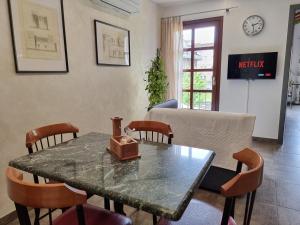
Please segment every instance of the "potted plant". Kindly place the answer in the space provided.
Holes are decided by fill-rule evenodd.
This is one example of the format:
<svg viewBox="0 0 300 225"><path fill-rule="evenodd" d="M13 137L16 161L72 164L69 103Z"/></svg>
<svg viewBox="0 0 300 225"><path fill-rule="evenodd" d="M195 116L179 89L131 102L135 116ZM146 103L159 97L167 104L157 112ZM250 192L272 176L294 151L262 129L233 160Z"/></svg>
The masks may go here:
<svg viewBox="0 0 300 225"><path fill-rule="evenodd" d="M148 110L152 108L155 105L163 102L166 101L166 95L168 86L167 77L165 73L164 68L163 61L160 55L160 51L161 50L157 49L157 54L155 58L151 61L151 66L148 71L144 72L147 74L147 79L145 80L147 83L145 90L148 92L148 97L149 103Z"/></svg>

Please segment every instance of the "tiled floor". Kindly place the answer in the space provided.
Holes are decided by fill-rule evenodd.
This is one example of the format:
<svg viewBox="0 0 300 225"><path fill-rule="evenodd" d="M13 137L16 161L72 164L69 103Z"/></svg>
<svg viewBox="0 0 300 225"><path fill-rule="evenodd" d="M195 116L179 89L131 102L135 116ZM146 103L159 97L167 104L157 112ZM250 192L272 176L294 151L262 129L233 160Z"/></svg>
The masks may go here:
<svg viewBox="0 0 300 225"><path fill-rule="evenodd" d="M258 191L251 222L251 225L300 225L300 106L295 106L291 109L288 109L284 145L280 146L276 144L253 142L253 148L261 152L265 160L265 174L262 186ZM206 201L222 210L224 203L224 198L216 194L208 192L199 189L195 194L194 198ZM137 211L127 206L124 211L133 219L135 225L152 225L152 220L151 215L141 211ZM245 201L244 197L243 199L238 199L236 209L236 219L238 224L242 224ZM89 202L102 206L103 202L101 198L97 197L93 197ZM19 221L15 221L9 225L16 225ZM41 224L48 224L46 218Z"/></svg>

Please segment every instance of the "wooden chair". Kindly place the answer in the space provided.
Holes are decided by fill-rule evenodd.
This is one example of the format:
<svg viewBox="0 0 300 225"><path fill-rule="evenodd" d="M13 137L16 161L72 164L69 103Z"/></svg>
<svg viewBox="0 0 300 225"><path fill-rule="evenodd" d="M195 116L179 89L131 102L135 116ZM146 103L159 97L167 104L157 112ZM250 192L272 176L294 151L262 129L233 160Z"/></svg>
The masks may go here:
<svg viewBox="0 0 300 225"><path fill-rule="evenodd" d="M238 169L239 171L235 177L230 180L221 187L221 194L226 198L223 213L219 210L208 204L197 200L192 200L179 221L170 221L161 217L158 225L214 225L220 224L223 225L236 225L234 218L235 205L236 197L247 194L246 206L243 225L250 225L251 218L255 197L257 188L261 185L263 177L263 170L264 162L260 154L250 149L245 149L237 153L233 154L233 156L238 162ZM249 170L241 172L243 163L247 166Z"/></svg>
<svg viewBox="0 0 300 225"><path fill-rule="evenodd" d="M156 121L133 121L124 129L126 133L127 132L130 131L139 132L139 138L140 140L145 139L146 141L159 142L164 143L164 137L167 137L167 143L170 144L172 143L173 134L170 125L162 122Z"/></svg>
<svg viewBox="0 0 300 225"><path fill-rule="evenodd" d="M33 153L34 148L34 146L36 151L43 150L46 142L48 148L54 145L56 145L63 142L63 134L67 134L68 133L73 134L73 138L77 138L77 134L80 130L78 128L69 123L61 123L59 124L55 124L37 128L26 133L26 145L29 154ZM50 140L51 136L53 139L52 145ZM57 140L57 135L59 135L59 137ZM37 146L40 145L40 147Z"/></svg>
<svg viewBox="0 0 300 225"><path fill-rule="evenodd" d="M7 188L8 194L11 200L14 201L20 225L31 225L30 218L28 212L27 207L38 208L69 208L68 210L56 218L53 222L54 225L128 225L133 225L130 219L121 215L93 206L86 204L87 199L86 192L78 190L61 183L55 184L39 184L23 181L23 174L19 172L14 168L8 167L6 171L7 183Z"/></svg>
<svg viewBox="0 0 300 225"><path fill-rule="evenodd" d="M62 123L58 124L55 124L37 128L27 132L26 135L26 146L30 155L35 151L43 150L47 147L48 148L56 145L60 143L64 142L63 135L67 134L71 134L73 138L77 138L77 134L79 131L79 129L73 125L69 123ZM40 216L40 210L35 208L35 215L36 215L34 224L37 225L39 224L39 220L44 218L44 217L49 215L49 221L50 225L52 224L52 215L53 209L49 209L48 213L44 214L45 215ZM37 175L33 175L34 181L35 183L39 183L39 179ZM46 183L56 183L55 181L44 179Z"/></svg>
<svg viewBox="0 0 300 225"><path fill-rule="evenodd" d="M162 122L156 121L131 121L129 125L124 128L124 130L127 134L129 131L134 132L138 132L139 134L139 140L143 140L160 143L164 143L164 140L166 140L168 144L172 144L173 133L171 128L170 125ZM156 215L153 215L153 225L157 224L157 219ZM120 209L119 205L114 207L119 207Z"/></svg>

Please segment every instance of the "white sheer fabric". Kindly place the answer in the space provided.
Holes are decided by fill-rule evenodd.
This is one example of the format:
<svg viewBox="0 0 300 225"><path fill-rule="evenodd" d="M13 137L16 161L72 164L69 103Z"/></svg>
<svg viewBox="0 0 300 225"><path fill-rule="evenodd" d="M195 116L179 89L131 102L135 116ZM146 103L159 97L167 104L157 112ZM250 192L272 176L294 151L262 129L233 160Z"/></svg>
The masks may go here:
<svg viewBox="0 0 300 225"><path fill-rule="evenodd" d="M181 17L172 17L168 18L163 18L161 21L161 55L164 62L166 75L167 75L169 84L167 96L168 99L177 99L181 103L181 84L182 62L182 56L183 48L182 39L183 29L183 25Z"/></svg>

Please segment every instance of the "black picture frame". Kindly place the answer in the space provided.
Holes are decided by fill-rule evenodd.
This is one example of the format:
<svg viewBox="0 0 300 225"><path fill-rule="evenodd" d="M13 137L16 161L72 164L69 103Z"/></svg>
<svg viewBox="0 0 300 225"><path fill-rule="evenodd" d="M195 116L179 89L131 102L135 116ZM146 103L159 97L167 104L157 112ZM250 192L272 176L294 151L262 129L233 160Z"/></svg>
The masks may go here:
<svg viewBox="0 0 300 225"><path fill-rule="evenodd" d="M94 22L95 43L96 51L96 63L97 65L106 66L119 66L130 67L131 65L131 57L130 40L130 31L127 29L117 26L95 19ZM101 53L99 52L98 51L99 44L98 35L98 29L97 25L100 24L112 27L123 31L127 32L128 40L128 63L126 64L108 63L101 63L100 57ZM125 60L126 62L126 57Z"/></svg>
<svg viewBox="0 0 300 225"><path fill-rule="evenodd" d="M65 68L61 70L55 70L57 69L51 70L41 70L37 69L27 70L21 69L18 62L17 51L16 43L16 39L15 37L16 33L14 25L14 20L13 16L11 0L7 0L8 4L9 18L11 34L12 40L13 52L15 64L15 69L16 73L33 74L44 73L48 74L53 73L68 73L69 71L68 55L67 46L66 34L65 29L64 8L63 0L57 0L55 1L59 1L61 17L61 24L62 38L63 46L64 64Z"/></svg>

